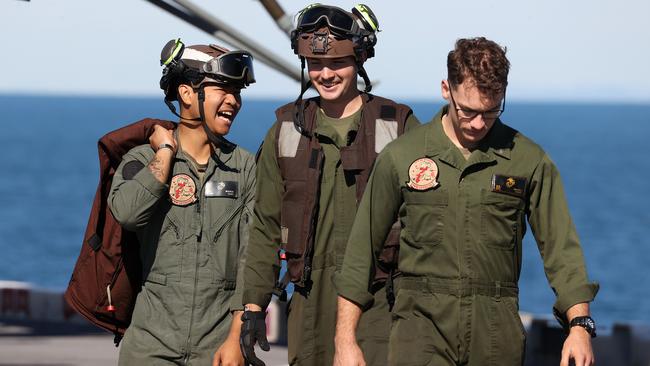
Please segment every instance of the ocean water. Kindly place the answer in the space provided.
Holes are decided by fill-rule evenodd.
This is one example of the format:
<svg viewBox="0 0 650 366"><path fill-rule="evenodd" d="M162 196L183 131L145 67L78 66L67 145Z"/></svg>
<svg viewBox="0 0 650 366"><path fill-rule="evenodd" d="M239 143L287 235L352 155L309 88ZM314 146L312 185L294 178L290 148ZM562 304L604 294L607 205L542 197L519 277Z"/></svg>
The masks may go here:
<svg viewBox="0 0 650 366"><path fill-rule="evenodd" d="M2 150L0 161L0 280L28 281L42 287L64 290L79 252L92 200L98 181L97 141L104 133L145 117L173 119L160 98L133 98L22 96L0 96L0 146ZM642 322L650 325L650 193L650 157L648 150L650 131L650 105L575 104L526 104L513 102L508 105L502 119L541 145L558 165L564 181L569 205L583 245L590 278L600 283L601 290L592 306L593 313L599 323L606 326L616 322ZM524 261L520 284L520 309L538 314L549 314L555 297L547 284L538 250L529 231L524 244ZM244 95L245 102L229 137L254 153L273 120L273 110L283 102L270 100L247 100ZM441 105L439 101L409 103L421 121L429 121Z"/></svg>

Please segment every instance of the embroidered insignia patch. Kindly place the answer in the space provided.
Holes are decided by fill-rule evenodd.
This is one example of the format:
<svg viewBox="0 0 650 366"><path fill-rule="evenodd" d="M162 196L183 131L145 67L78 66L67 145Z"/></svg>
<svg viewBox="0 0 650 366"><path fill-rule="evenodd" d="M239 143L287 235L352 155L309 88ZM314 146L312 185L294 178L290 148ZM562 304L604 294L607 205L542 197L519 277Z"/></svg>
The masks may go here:
<svg viewBox="0 0 650 366"><path fill-rule="evenodd" d="M176 174L172 179L170 185L169 195L172 203L176 205L183 206L190 204L196 201L195 192L196 194L196 185L193 179L189 176L185 174Z"/></svg>
<svg viewBox="0 0 650 366"><path fill-rule="evenodd" d="M125 180L132 180L137 173L144 168L144 164L142 162L135 160L134 160L125 164L122 169L122 175Z"/></svg>
<svg viewBox="0 0 650 366"><path fill-rule="evenodd" d="M506 175L502 175L494 174L492 178L491 184L492 192L502 193L522 198L524 197L527 179L523 177L510 176Z"/></svg>
<svg viewBox="0 0 650 366"><path fill-rule="evenodd" d="M311 47L312 53L319 54L326 54L329 49L328 43L329 37L329 32L315 32L313 36L312 41Z"/></svg>
<svg viewBox="0 0 650 366"><path fill-rule="evenodd" d="M436 179L437 179L439 170L437 164L431 158L419 158L412 163L409 168L409 178L410 180L407 185L411 188L417 190L426 190L435 187L439 184Z"/></svg>

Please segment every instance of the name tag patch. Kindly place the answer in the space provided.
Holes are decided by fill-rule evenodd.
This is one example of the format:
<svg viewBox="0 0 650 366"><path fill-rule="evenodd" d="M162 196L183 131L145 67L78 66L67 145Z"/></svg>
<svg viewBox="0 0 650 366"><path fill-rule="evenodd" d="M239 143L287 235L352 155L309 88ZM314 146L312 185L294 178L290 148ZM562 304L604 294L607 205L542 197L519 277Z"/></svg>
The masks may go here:
<svg viewBox="0 0 650 366"><path fill-rule="evenodd" d="M527 179L523 177L510 176L506 175L501 175L495 174L492 178L491 184L492 192L502 193L514 196L521 198L524 198Z"/></svg>
<svg viewBox="0 0 650 366"><path fill-rule="evenodd" d="M205 193L206 197L219 197L238 198L238 181L208 181L205 186Z"/></svg>

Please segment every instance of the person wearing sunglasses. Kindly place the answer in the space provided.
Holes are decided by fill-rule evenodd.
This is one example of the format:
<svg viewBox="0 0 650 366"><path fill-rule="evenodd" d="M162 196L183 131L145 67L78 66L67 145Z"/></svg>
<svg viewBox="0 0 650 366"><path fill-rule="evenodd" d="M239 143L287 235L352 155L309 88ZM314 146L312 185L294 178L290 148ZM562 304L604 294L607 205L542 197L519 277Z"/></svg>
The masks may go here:
<svg viewBox="0 0 650 366"><path fill-rule="evenodd" d="M370 80L364 68L364 62L374 54L378 21L368 6L359 4L349 12L337 7L316 4L306 8L298 14L296 27L291 34L292 48L308 71L309 81L303 82L299 98L276 111L276 121L267 134L259 153L258 166L258 186L254 217L244 275L244 299L246 306L241 341L246 360L254 365L264 365L254 353L253 345L257 342L268 350L264 328L265 309L275 292L282 297L287 283L293 283L294 292L289 304L288 325L288 360L290 365L331 365L333 361L337 297L331 278L342 262L348 234L375 157L383 147L405 131L419 124L409 107L369 93L371 89ZM386 241L385 251L378 257L378 268L372 286L376 304L364 314L358 338L370 364L385 365L390 321L387 294L383 285L396 274L395 263L399 223ZM303 100L302 96L311 85L319 93L317 97ZM282 259L286 259L287 273L278 281ZM357 88L358 75L365 81L364 92Z"/></svg>
<svg viewBox="0 0 650 366"><path fill-rule="evenodd" d="M125 333L120 350L119 365L188 364L243 365L244 361L239 348L240 319L242 311L241 287L236 287L239 264L247 244L248 224L253 211L255 180L255 157L226 138L242 105L240 90L255 82L251 55L244 51L231 51L216 45L195 45L186 47L180 40L171 40L161 51L161 64L165 67L159 84L165 94L165 103L180 120L171 130L156 124L148 143L133 148L124 155L113 179L108 204L115 219L127 230L136 233L140 250L143 284L136 300L131 322ZM179 111L174 106L173 101L178 101Z"/></svg>
<svg viewBox="0 0 650 366"><path fill-rule="evenodd" d="M344 338L353 333L362 310L374 300L368 289L372 279L374 260L370 254L377 251L398 214L402 223L399 266L402 275L396 280L397 296L394 308L388 365L522 365L526 336L518 312L518 283L522 260L522 242L528 221L538 244L548 279L557 299L552 309L568 332L562 353L562 366L574 359L577 366L593 364L591 337L595 336L595 324L589 316L589 305L598 291L598 284L589 282L579 241L569 213L560 177L556 167L541 147L500 120L504 111L509 63L504 49L495 42L480 38L459 39L447 59L448 76L441 83L442 96L448 102L429 123L410 131L384 149L378 157L357 214L349 239L342 267L335 280L339 294L338 337ZM364 360L343 354L337 365L361 365Z"/></svg>

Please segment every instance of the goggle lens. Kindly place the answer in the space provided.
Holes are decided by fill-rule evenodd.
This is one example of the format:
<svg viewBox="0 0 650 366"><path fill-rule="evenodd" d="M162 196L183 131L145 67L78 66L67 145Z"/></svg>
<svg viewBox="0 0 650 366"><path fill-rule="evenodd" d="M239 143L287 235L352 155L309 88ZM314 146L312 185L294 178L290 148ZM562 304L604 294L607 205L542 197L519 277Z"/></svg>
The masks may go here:
<svg viewBox="0 0 650 366"><path fill-rule="evenodd" d="M304 29L315 26L324 18L329 26L346 32L350 32L354 29L355 20L346 12L339 8L323 6L315 6L305 10L299 17L297 27Z"/></svg>
<svg viewBox="0 0 650 366"><path fill-rule="evenodd" d="M243 81L246 85L255 82L253 67L253 58L248 52L242 51L232 51L219 56L211 60L204 65L204 71L209 74L213 74L219 76L238 81Z"/></svg>

